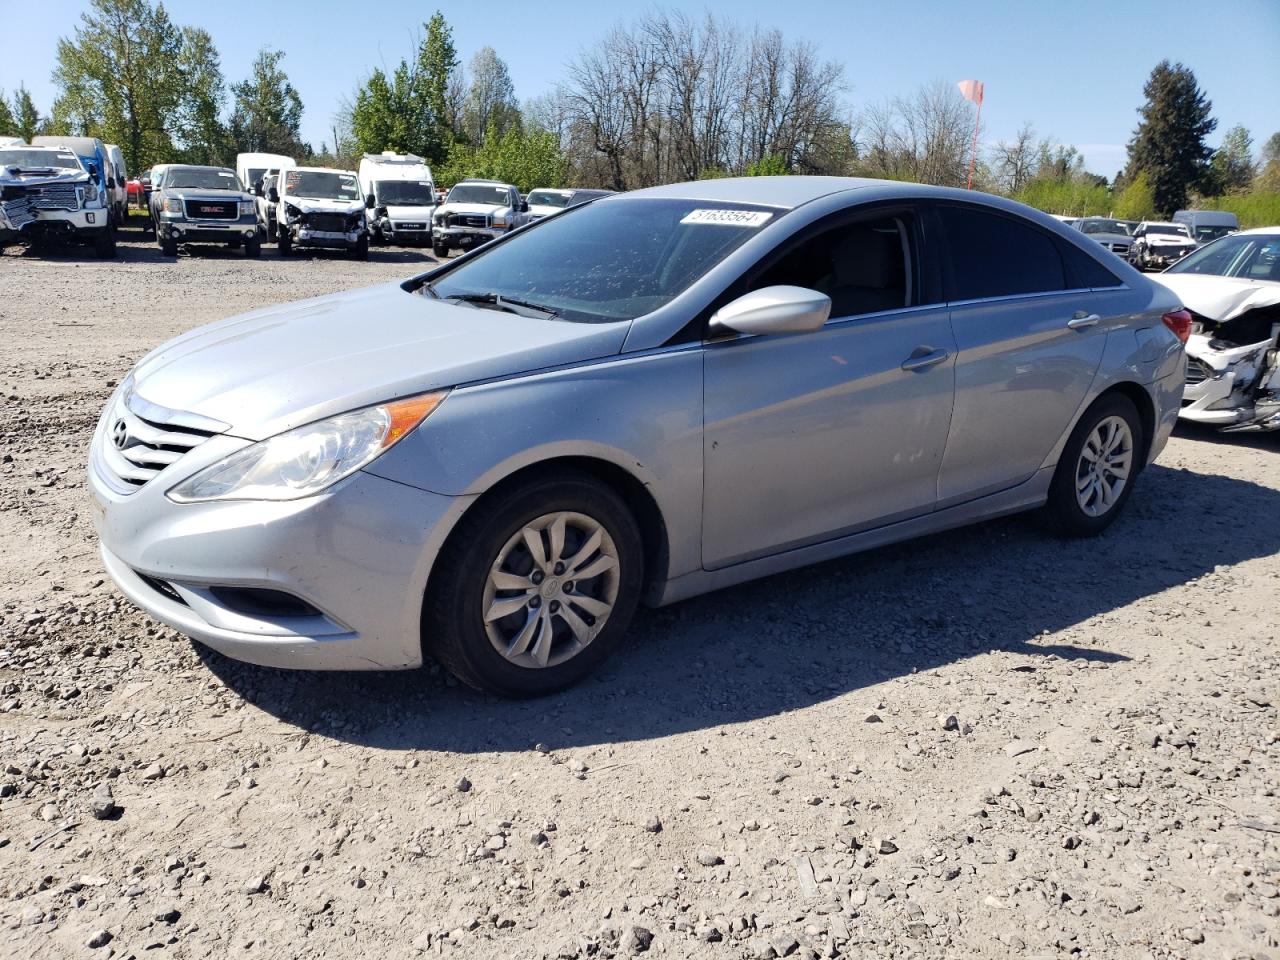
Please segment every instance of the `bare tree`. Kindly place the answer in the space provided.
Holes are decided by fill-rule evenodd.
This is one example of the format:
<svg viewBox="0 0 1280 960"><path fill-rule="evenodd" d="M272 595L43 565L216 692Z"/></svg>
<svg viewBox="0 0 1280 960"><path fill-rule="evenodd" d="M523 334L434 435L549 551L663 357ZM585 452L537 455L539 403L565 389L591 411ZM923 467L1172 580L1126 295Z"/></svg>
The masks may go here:
<svg viewBox="0 0 1280 960"><path fill-rule="evenodd" d="M993 171L997 184L1007 193L1011 195L1017 194L1029 181L1036 172L1038 154L1035 139L1035 131L1030 123L1025 123L1017 132L1012 142L999 141L993 149Z"/></svg>
<svg viewBox="0 0 1280 960"><path fill-rule="evenodd" d="M484 46L473 56L470 66L471 79L463 106L462 127L467 137L475 144L482 141L491 123L499 134L520 123L520 114L507 66L492 47Z"/></svg>
<svg viewBox="0 0 1280 960"><path fill-rule="evenodd" d="M863 127L866 132L862 147L863 162L868 172L874 175L940 185L959 186L966 182L968 158L973 127L972 115L965 100L951 84L939 81L921 88L909 98L898 98L870 109L864 117Z"/></svg>

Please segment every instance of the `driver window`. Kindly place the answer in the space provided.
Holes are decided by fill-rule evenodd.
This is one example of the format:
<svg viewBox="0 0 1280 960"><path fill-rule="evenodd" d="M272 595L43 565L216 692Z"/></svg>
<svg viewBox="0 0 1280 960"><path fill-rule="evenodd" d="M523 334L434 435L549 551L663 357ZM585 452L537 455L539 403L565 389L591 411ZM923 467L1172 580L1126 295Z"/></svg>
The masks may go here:
<svg viewBox="0 0 1280 960"><path fill-rule="evenodd" d="M906 226L902 217L893 216L848 223L824 230L805 239L758 275L750 285L751 290L776 285L791 285L817 290L828 295L832 301L831 319L840 318L906 307L911 304L907 251L908 247Z"/></svg>

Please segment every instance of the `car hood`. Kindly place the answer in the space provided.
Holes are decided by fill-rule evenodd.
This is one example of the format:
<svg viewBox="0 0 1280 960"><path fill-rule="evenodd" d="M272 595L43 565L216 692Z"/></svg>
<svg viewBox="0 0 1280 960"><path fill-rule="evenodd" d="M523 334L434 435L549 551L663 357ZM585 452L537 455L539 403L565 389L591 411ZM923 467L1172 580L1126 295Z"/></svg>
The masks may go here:
<svg viewBox="0 0 1280 960"><path fill-rule="evenodd" d="M501 205L470 203L447 203L437 207L435 211L436 215L447 214L480 214L491 215L510 209Z"/></svg>
<svg viewBox="0 0 1280 960"><path fill-rule="evenodd" d="M323 212L355 213L362 212L365 208L364 202L357 200L345 200L310 198L294 196L290 195L282 198L284 203L294 206L304 213Z"/></svg>
<svg viewBox="0 0 1280 960"><path fill-rule="evenodd" d="M1117 233L1089 233L1084 235L1102 244L1131 243L1132 239L1129 235Z"/></svg>
<svg viewBox="0 0 1280 960"><path fill-rule="evenodd" d="M0 179L9 184L14 184L26 187L50 184L86 184L90 179L88 173L81 169L46 167L33 167L27 168L12 166L0 169Z"/></svg>
<svg viewBox="0 0 1280 960"><path fill-rule="evenodd" d="M565 208L552 205L536 204L530 204L529 209L529 213L534 216L543 217L550 216Z"/></svg>
<svg viewBox="0 0 1280 960"><path fill-rule="evenodd" d="M237 190L223 190L208 188L184 187L180 188L165 188L160 191L160 195L165 198L176 198L184 200L191 200L206 199L218 201L247 201L255 198L251 194Z"/></svg>
<svg viewBox="0 0 1280 960"><path fill-rule="evenodd" d="M1144 238L1148 246L1195 246L1195 241L1187 237L1177 236L1165 234L1150 234Z"/></svg>
<svg viewBox="0 0 1280 960"><path fill-rule="evenodd" d="M1183 306L1200 315L1219 322L1226 322L1257 308L1280 305L1280 282L1265 281L1191 273L1162 273L1151 278L1179 296Z"/></svg>
<svg viewBox="0 0 1280 960"><path fill-rule="evenodd" d="M534 319L488 309L439 301L406 292L398 282L263 309L197 328L157 348L140 362L132 374L135 392L145 400L175 410L192 412L228 424L230 434L255 441L320 418L402 396L618 354L626 335L628 323L596 325Z"/></svg>

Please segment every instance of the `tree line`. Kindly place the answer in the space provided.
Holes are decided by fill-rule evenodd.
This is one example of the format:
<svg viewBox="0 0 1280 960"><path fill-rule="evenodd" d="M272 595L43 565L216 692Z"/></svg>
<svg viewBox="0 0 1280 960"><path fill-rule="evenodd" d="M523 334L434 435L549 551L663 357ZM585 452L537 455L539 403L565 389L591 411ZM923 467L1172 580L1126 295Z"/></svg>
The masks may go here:
<svg viewBox="0 0 1280 960"><path fill-rule="evenodd" d="M928 83L912 93L853 110L844 66L776 29L742 27L727 18L657 9L616 27L566 64L564 78L550 93L519 101L505 61L487 45L463 64L447 21L438 11L423 25L412 54L391 67L372 69L336 109L330 140L316 149L301 139L302 99L286 75L283 52L262 48L244 79L228 84L212 37L200 27L176 25L153 0L92 0L72 34L59 41L53 74L57 95L48 116L41 116L24 86L8 99L0 90L0 132L94 135L121 145L133 171L158 162L228 163L240 151L283 153L305 161L351 167L365 152L411 152L426 158L442 186L471 175L502 179L524 190L554 184L624 189L705 177L802 173L867 176L957 186L966 182L974 109L949 82ZM1206 142L1218 123L1190 68L1162 60L1150 74L1125 165L1111 180L1085 171L1080 152L1024 124L1012 140L993 143L977 156L974 185L1055 213L1146 218L1198 203L1237 209L1244 221L1280 222L1280 132L1270 136L1256 157L1250 131L1233 126L1215 151Z"/></svg>

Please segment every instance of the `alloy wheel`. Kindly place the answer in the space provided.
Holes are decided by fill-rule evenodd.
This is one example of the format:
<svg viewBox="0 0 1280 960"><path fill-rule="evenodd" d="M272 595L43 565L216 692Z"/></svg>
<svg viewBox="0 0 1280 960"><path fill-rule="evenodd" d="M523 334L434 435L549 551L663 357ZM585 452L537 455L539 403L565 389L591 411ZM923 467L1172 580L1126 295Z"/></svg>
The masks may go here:
<svg viewBox="0 0 1280 960"><path fill-rule="evenodd" d="M1099 517L1107 513L1117 501L1128 482L1133 465L1134 443L1132 429L1123 417L1112 415L1101 420L1089 434L1082 448L1075 475L1075 486L1077 502L1084 514L1090 517Z"/></svg>
<svg viewBox="0 0 1280 960"><path fill-rule="evenodd" d="M564 511L542 515L520 527L506 542L491 565L482 598L482 619L490 642L500 655L518 666L536 669L560 665L583 651L602 631L617 601L620 579L618 550L609 532L597 521L582 513Z"/></svg>

